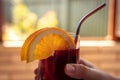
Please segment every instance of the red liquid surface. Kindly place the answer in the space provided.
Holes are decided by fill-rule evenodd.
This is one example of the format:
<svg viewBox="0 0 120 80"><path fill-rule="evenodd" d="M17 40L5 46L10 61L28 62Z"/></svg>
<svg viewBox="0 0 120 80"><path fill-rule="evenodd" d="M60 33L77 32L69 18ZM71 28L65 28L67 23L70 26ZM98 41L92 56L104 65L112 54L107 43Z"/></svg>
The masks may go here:
<svg viewBox="0 0 120 80"><path fill-rule="evenodd" d="M64 68L67 62L68 63L76 63L77 59L77 58L79 55L79 49L73 49L69 50L59 50L54 52L54 56L52 56L48 58L41 61L41 72L42 70L41 76L42 80L78 80L76 79L71 78L64 73Z"/></svg>

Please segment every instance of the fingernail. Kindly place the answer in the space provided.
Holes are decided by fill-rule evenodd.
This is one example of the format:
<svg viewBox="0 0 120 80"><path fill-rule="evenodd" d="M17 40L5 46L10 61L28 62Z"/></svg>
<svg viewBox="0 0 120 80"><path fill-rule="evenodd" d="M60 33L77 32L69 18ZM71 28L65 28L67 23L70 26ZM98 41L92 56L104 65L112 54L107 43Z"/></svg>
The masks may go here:
<svg viewBox="0 0 120 80"><path fill-rule="evenodd" d="M67 64L66 67L66 71L70 73L72 73L76 71L75 66L70 64Z"/></svg>

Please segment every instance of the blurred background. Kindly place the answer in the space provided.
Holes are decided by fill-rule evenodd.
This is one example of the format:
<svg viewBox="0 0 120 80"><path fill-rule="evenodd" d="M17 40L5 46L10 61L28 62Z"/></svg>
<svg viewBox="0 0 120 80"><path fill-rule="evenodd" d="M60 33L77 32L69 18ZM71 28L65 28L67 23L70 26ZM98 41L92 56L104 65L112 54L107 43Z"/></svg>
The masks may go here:
<svg viewBox="0 0 120 80"><path fill-rule="evenodd" d="M39 29L46 27L59 27L69 32L71 32L75 33L79 20L86 14L91 10L93 9L102 3L106 3L106 7L105 7L91 16L82 24L80 33L81 37L80 45L81 45L80 57L82 57L90 61L94 64L99 68L113 75L120 75L120 42L119 44L120 38L120 4L119 6L120 0L0 0L0 80L34 80L34 70L37 66L37 61L30 63L26 64L25 62L21 62L20 59L20 50L21 46L26 38L28 36L33 32Z"/></svg>

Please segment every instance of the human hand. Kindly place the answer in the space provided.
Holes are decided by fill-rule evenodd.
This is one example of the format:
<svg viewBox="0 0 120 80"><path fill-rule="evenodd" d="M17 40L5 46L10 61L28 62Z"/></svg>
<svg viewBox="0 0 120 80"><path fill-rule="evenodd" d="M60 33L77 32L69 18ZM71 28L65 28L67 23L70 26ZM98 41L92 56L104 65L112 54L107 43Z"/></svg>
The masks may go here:
<svg viewBox="0 0 120 80"><path fill-rule="evenodd" d="M69 76L73 78L79 79L90 80L120 80L120 78L113 76L95 67L94 65L87 61L81 58L79 62L79 64L74 64L72 63L66 64L65 69L65 73Z"/></svg>
<svg viewBox="0 0 120 80"><path fill-rule="evenodd" d="M90 80L120 80L120 77L113 76L97 68L91 63L81 58L79 62L79 64L74 64L72 63L66 64L65 69L65 73L69 76L73 78L79 79ZM38 68L36 68L34 72L36 76L35 75L35 80L39 80L40 76L38 74Z"/></svg>

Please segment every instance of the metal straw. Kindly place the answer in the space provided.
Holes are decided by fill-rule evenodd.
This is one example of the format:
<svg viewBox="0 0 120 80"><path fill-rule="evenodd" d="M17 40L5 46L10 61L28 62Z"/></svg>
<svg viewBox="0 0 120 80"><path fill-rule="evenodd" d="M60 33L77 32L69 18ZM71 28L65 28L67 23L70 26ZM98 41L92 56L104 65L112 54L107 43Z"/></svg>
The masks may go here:
<svg viewBox="0 0 120 80"><path fill-rule="evenodd" d="M90 16L96 12L101 9L105 6L107 5L104 3L103 3L97 7L89 12L84 16L82 18L79 22L76 33L75 42L75 44L77 44L78 36L76 35L79 35L81 26L84 21Z"/></svg>

